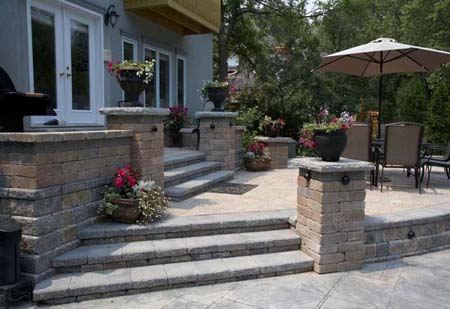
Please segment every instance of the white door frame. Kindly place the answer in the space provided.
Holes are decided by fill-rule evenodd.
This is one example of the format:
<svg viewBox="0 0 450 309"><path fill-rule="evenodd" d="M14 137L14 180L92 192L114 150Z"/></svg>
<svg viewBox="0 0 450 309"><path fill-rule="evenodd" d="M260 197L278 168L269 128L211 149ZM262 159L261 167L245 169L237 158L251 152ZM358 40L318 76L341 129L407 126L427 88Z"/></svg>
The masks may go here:
<svg viewBox="0 0 450 309"><path fill-rule="evenodd" d="M177 61L176 71L177 73L176 84L177 94L177 104L180 105L180 102L178 102L178 61L180 58L183 62L183 99L182 106L185 107L187 103L187 88L188 90L187 83L187 60L185 56L181 55L177 55L176 59Z"/></svg>
<svg viewBox="0 0 450 309"><path fill-rule="evenodd" d="M159 65L160 54L163 54L169 57L169 96L168 98L169 102L169 106L173 106L174 102L173 101L173 67L174 69L173 62L173 53L169 51L162 49L146 43L144 43L143 48L143 54L142 58L145 62L145 51L147 50L154 51L156 54L154 73L155 83L155 91L156 107L160 107L160 84L159 69L160 63Z"/></svg>
<svg viewBox="0 0 450 309"><path fill-rule="evenodd" d="M94 28L89 30L89 41L90 51L89 55L90 69L90 101L91 110L87 111L73 111L71 98L71 87L67 86L70 82L66 77L62 77L56 74L57 80L57 110L59 120L71 125L104 124L104 118L98 113L98 109L104 106L104 75L103 40L103 16L97 13L63 0L27 0L28 55L29 65L29 87L30 91L34 91L33 60L32 41L31 8L32 6L46 10L55 14L55 31L55 43L56 71L66 73L67 58L70 58L70 38L66 38L68 32L66 23L67 19L65 15L73 15L81 21L92 21L88 24ZM45 117L32 117L32 124L40 124L53 117L43 116ZM90 113L89 117L79 118L75 115L80 115ZM56 50L63 50L59 54Z"/></svg>

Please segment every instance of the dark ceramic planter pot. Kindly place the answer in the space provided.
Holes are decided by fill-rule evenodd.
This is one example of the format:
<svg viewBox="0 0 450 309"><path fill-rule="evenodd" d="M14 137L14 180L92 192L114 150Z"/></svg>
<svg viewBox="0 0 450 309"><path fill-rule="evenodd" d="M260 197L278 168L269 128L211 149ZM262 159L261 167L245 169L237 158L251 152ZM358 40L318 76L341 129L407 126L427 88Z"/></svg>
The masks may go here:
<svg viewBox="0 0 450 309"><path fill-rule="evenodd" d="M208 98L214 105L214 109L211 111L224 111L223 107L223 103L227 97L228 95L228 87L208 87L207 90Z"/></svg>
<svg viewBox="0 0 450 309"><path fill-rule="evenodd" d="M139 213L137 208L138 204L138 200L134 199L115 198L110 201L119 207L113 212L111 216L114 221L122 223L132 224L136 222L139 216Z"/></svg>
<svg viewBox="0 0 450 309"><path fill-rule="evenodd" d="M316 146L315 151L319 154L323 161L334 162L339 161L340 157L346 146L347 142L347 137L345 129L341 129L328 133L324 130L314 130L314 141Z"/></svg>
<svg viewBox="0 0 450 309"><path fill-rule="evenodd" d="M280 128L274 127L266 126L265 131L266 136L274 138L274 137L278 137L280 133Z"/></svg>
<svg viewBox="0 0 450 309"><path fill-rule="evenodd" d="M120 107L141 107L144 105L139 101L139 97L145 88L144 76L140 77L136 75L138 69L132 68L127 69L122 69L119 76L116 77L122 90L124 90L125 94L126 101L119 102Z"/></svg>

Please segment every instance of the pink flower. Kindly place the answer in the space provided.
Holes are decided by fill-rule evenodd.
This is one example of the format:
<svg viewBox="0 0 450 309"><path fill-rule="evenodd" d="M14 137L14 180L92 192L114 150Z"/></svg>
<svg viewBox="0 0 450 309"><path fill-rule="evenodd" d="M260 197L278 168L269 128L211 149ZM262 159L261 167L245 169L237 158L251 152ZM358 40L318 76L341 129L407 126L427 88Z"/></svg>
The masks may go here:
<svg viewBox="0 0 450 309"><path fill-rule="evenodd" d="M258 146L260 150L264 150L265 148L265 144L261 142L257 144L259 145Z"/></svg>
<svg viewBox="0 0 450 309"><path fill-rule="evenodd" d="M124 181L122 177L118 177L117 178L116 177L114 181L114 185L116 188L120 188L124 186Z"/></svg>
<svg viewBox="0 0 450 309"><path fill-rule="evenodd" d="M126 173L124 169L118 169L117 171L117 175L121 177L125 175Z"/></svg>
<svg viewBox="0 0 450 309"><path fill-rule="evenodd" d="M338 121L338 119L336 118L334 118L330 120L330 123L337 123Z"/></svg>
<svg viewBox="0 0 450 309"><path fill-rule="evenodd" d="M319 116L324 116L328 115L328 110L324 108L325 109L323 109L319 112Z"/></svg>
<svg viewBox="0 0 450 309"><path fill-rule="evenodd" d="M127 175L126 178L127 176L127 181L130 186L134 186L136 183L136 179L134 177Z"/></svg>
<svg viewBox="0 0 450 309"><path fill-rule="evenodd" d="M347 127L348 126L344 123L342 123L341 126L342 129L346 129Z"/></svg>

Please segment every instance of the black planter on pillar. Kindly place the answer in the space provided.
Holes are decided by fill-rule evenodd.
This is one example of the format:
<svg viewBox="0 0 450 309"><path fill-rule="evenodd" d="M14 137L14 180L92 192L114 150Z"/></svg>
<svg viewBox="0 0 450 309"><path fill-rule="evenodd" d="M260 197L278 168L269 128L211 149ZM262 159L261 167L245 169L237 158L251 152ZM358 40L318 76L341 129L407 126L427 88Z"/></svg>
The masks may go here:
<svg viewBox="0 0 450 309"><path fill-rule="evenodd" d="M347 137L345 129L339 129L334 131L328 132L325 130L314 130L314 141L316 146L315 151L319 154L323 161L334 162L339 161L340 156L345 149L347 142Z"/></svg>
<svg viewBox="0 0 450 309"><path fill-rule="evenodd" d="M214 109L211 111L218 111L216 112L224 111L223 107L223 103L227 97L228 95L228 87L208 87L207 90L208 99L214 104Z"/></svg>
<svg viewBox="0 0 450 309"><path fill-rule="evenodd" d="M147 85L144 82L144 76L136 76L139 69L133 68L128 68L126 69L122 69L117 77L120 86L125 93L125 100L119 102L120 107L142 107L145 105L139 101L139 97Z"/></svg>

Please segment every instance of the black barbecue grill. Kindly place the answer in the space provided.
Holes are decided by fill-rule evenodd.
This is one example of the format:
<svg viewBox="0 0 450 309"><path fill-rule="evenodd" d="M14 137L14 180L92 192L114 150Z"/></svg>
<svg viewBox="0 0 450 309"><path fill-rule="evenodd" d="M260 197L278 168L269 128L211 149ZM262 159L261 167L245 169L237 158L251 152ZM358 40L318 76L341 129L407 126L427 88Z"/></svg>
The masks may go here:
<svg viewBox="0 0 450 309"><path fill-rule="evenodd" d="M12 81L4 69L0 67L0 132L23 132L23 116L34 116L57 115L50 107L50 103L48 95L40 93L29 93L17 92Z"/></svg>

